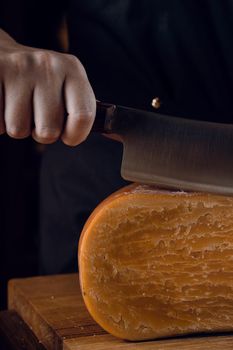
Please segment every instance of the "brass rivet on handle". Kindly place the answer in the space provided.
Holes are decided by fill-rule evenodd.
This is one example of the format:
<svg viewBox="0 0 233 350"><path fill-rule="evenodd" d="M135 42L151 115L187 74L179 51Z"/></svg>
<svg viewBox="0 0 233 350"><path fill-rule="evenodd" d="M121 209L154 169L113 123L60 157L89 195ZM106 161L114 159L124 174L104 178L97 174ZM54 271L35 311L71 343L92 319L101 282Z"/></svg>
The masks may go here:
<svg viewBox="0 0 233 350"><path fill-rule="evenodd" d="M155 99L154 97L151 103L152 107L156 109L159 109L161 105L161 102L159 97L155 97Z"/></svg>

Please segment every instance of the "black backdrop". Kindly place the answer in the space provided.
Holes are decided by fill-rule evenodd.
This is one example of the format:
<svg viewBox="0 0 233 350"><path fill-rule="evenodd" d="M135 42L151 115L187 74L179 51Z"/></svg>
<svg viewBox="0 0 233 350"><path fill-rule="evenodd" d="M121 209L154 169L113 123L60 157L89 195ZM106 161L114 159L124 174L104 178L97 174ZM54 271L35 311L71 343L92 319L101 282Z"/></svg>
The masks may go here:
<svg viewBox="0 0 233 350"><path fill-rule="evenodd" d="M14 140L4 135L0 137L0 309L6 308L6 298L7 282L10 278L30 276L37 274L37 253L38 211L38 186L40 159L41 155L38 151L38 146L29 138L25 140ZM61 7L58 0L55 7L50 1L6 0L0 2L0 28L4 29L20 43L36 47L56 49L57 50L61 49L56 32L58 23L61 19L59 15Z"/></svg>

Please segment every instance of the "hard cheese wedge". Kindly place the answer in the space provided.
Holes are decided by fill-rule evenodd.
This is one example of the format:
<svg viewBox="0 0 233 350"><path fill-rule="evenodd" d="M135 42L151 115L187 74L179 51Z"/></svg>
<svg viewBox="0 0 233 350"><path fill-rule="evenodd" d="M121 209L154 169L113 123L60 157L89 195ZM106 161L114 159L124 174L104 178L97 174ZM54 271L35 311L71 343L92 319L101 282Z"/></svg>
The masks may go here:
<svg viewBox="0 0 233 350"><path fill-rule="evenodd" d="M132 185L114 194L97 207L85 225L80 241L79 250L79 262L81 289L85 303L92 317L107 331L120 338L131 340L143 340L191 333L233 330L233 197L228 197L210 194L179 192L172 192L142 185Z"/></svg>

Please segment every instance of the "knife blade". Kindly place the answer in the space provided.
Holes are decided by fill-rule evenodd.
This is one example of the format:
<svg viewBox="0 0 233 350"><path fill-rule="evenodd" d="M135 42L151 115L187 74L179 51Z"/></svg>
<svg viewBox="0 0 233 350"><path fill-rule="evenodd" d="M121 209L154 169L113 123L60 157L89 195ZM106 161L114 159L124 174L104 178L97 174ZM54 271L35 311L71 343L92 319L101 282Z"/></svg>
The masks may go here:
<svg viewBox="0 0 233 350"><path fill-rule="evenodd" d="M202 191L229 195L233 195L233 125L207 122L174 117L110 104L101 103L97 102L97 110L96 119L92 130L110 134L119 134L124 146L121 173L123 178L130 181L148 184L154 184L160 187L172 189Z"/></svg>

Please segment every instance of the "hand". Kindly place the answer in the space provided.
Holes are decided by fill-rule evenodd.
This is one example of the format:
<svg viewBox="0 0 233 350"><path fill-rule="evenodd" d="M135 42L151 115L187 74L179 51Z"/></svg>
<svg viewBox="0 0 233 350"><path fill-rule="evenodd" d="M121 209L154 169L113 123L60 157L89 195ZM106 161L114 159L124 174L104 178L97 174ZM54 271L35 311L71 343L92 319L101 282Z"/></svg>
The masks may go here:
<svg viewBox="0 0 233 350"><path fill-rule="evenodd" d="M65 144L72 146L77 145L86 139L90 131L95 118L96 106L96 102L94 94L87 77L85 70L79 60L74 56L46 50L32 48L21 45L17 43L9 36L0 29L0 134L6 133L11 137L19 139L28 137L30 134L37 141L44 144L52 143L61 138Z"/></svg>

